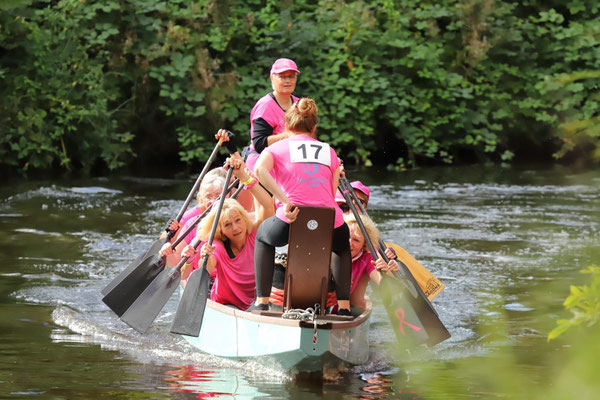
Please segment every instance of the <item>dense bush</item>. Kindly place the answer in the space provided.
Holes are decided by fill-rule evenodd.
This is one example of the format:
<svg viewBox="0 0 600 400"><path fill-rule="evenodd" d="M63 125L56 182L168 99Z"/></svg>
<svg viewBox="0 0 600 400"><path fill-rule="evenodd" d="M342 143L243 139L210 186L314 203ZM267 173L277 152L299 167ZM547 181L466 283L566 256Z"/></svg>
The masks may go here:
<svg viewBox="0 0 600 400"><path fill-rule="evenodd" d="M592 0L542 1L445 0L434 2L399 0L344 1L124 0L13 0L0 3L0 163L25 169L58 166L88 170L99 163L112 169L131 164L136 153L146 164L158 154L179 154L180 161L204 160L214 145L213 135L220 126L238 132L242 142L248 141L249 111L256 100L271 89L267 71L276 57L293 57L302 69L296 94L315 98L322 113L318 132L351 162L368 163L375 161L402 168L420 162L454 162L466 160L509 160L537 152L542 156L599 158L598 83L600 72L600 6Z"/></svg>

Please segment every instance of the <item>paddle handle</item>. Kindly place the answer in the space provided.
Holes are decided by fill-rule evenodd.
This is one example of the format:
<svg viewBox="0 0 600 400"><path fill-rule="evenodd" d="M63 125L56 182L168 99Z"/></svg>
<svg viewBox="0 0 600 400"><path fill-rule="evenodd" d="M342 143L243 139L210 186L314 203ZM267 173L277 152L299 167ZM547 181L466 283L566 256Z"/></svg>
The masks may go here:
<svg viewBox="0 0 600 400"><path fill-rule="evenodd" d="M202 181L204 177L207 173L211 166L217 154L219 149L225 140L222 137L217 143L204 166L194 185L188 195L184 203L176 217L176 220L179 222L187 209L196 192L197 192ZM231 132L227 131L230 138L234 136ZM168 226L167 227L167 231L169 231Z"/></svg>

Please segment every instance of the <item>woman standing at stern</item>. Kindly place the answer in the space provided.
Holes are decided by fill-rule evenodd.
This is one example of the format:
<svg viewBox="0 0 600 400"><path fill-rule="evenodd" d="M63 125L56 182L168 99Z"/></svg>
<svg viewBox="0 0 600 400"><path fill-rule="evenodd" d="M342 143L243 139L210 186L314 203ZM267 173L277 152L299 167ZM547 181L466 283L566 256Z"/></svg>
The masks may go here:
<svg viewBox="0 0 600 400"><path fill-rule="evenodd" d="M296 64L293 60L285 58L280 58L275 61L271 68L270 75L273 91L260 98L251 111L250 117L251 127L251 142L246 160L248 166L252 171L261 151L276 142L286 138L284 119L285 112L299 99L291 94L295 91L297 75L299 71Z"/></svg>
<svg viewBox="0 0 600 400"><path fill-rule="evenodd" d="M332 248L331 269L338 301L338 315L350 315L350 305L351 255L349 245L349 229L343 219L342 212L335 202L334 197L338 184L341 167L335 151L327 144L316 139L318 117L316 103L311 98L301 98L285 113L285 125L289 138L276 142L263 151L255 166L255 173L259 180L274 196L278 201L276 215L264 221L258 229L255 247L255 260L257 301L250 309L268 310L274 267L275 248L287 244L289 239L289 224L295 220L300 210L292 205L302 205L331 207L335 209L335 215Z"/></svg>

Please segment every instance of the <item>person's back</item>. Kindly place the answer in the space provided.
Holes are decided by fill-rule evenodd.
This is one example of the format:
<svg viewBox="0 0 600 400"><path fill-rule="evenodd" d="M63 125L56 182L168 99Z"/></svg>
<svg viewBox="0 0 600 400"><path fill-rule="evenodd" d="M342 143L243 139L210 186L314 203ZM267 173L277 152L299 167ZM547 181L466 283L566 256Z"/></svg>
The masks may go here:
<svg viewBox="0 0 600 400"><path fill-rule="evenodd" d="M334 202L334 188L337 187L340 171L339 161L335 152L326 144L315 139L318 118L316 105L312 99L302 98L285 115L286 127L290 133L290 137L272 145L263 151L255 167L255 173L262 183L278 201L276 215L264 221L259 228L256 241L255 254L257 289L257 301L251 309L268 310L273 276L275 247L279 247L288 243L290 226L297 218L300 209L295 205L307 205L332 207L335 211L331 261L331 272L335 282L339 308L338 314L350 315L349 291L350 287L351 263L348 241L348 229L343 220L341 211Z"/></svg>

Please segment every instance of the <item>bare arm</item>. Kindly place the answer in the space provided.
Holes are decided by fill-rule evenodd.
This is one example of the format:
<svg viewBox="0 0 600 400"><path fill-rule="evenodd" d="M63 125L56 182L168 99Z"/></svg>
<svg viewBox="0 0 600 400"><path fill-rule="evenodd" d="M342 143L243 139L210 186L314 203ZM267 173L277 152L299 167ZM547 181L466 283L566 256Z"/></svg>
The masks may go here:
<svg viewBox="0 0 600 400"><path fill-rule="evenodd" d="M252 187L248 190L257 201L258 203L258 208L255 212L255 224L258 225L265 219L273 215L274 213L274 207L273 200L265 190L264 188L257 184L257 182L251 183L248 184ZM242 182L246 182L255 179L250 172L241 158L232 157L227 159L226 165L233 168L234 175Z"/></svg>
<svg viewBox="0 0 600 400"><path fill-rule="evenodd" d="M369 282L369 278L363 275L360 279L355 289L350 296L350 304L358 306L364 309L366 305L365 302L365 295L367 287Z"/></svg>
<svg viewBox="0 0 600 400"><path fill-rule="evenodd" d="M201 257L197 260L199 261L203 260L204 255L208 254L208 258L206 266L207 272L211 274L216 265L216 258L211 254L214 250L215 246L211 246L206 243L204 243L200 251ZM186 280L189 276L192 270L193 265L187 263L182 267L181 274L181 280ZM193 257L196 253L196 251L191 245L187 245L182 251L182 257ZM194 266L199 269L200 265L199 265Z"/></svg>
<svg viewBox="0 0 600 400"><path fill-rule="evenodd" d="M259 206L255 213L255 220L254 222L257 227L262 221L274 215L275 212L273 199L269 195L264 189L263 187L258 184L253 185L249 190L257 201Z"/></svg>
<svg viewBox="0 0 600 400"><path fill-rule="evenodd" d="M280 187L273 178L270 172L273 168L273 156L267 151L263 151L260 156L255 165L255 173L261 183L283 204L284 214L290 223L295 221L299 212L299 208L293 206L291 202Z"/></svg>
<svg viewBox="0 0 600 400"><path fill-rule="evenodd" d="M283 132L278 134L272 135L271 135L267 138L267 142L268 146L272 145L272 144L289 137L289 133L286 131Z"/></svg>
<svg viewBox="0 0 600 400"><path fill-rule="evenodd" d="M369 274L370 281L371 280L378 285L380 284L381 280L381 273L376 269Z"/></svg>
<svg viewBox="0 0 600 400"><path fill-rule="evenodd" d="M270 173L274 165L273 156L267 151L263 151L255 164L255 174L261 183L280 201L285 205L287 204L291 204L291 202L274 179Z"/></svg>

